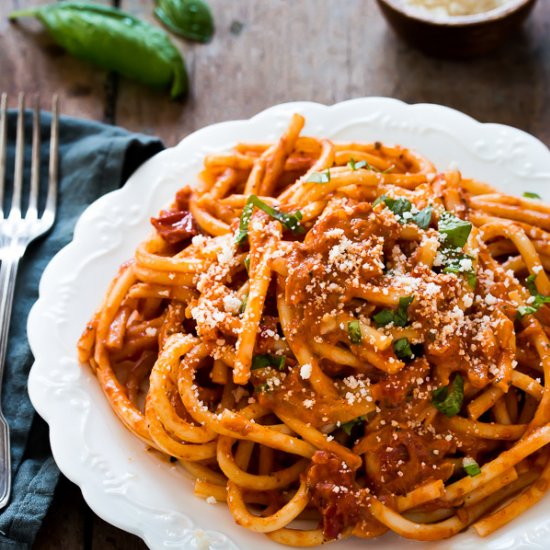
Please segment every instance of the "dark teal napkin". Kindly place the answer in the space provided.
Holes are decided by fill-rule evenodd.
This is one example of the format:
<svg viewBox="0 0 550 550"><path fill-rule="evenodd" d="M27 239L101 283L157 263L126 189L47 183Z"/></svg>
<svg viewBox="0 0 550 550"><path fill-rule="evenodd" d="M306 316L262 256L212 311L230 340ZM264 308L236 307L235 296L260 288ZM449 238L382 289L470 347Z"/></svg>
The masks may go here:
<svg viewBox="0 0 550 550"><path fill-rule="evenodd" d="M60 117L60 165L59 195L56 221L51 233L31 244L20 266L14 300L5 374L2 389L2 408L11 428L12 494L8 506L0 512L0 548L19 549L30 548L51 502L59 473L51 455L46 424L37 416L29 400L27 389L28 374L33 361L26 337L26 321L30 308L37 298L39 278L50 259L71 240L75 223L85 208L100 196L119 187L138 166L163 148L161 141L154 137L130 133L123 129L68 117ZM46 112L42 117L42 159L41 172L42 182L47 182L47 159L51 116ZM15 144L15 112L8 112L8 189L11 184ZM27 113L26 127L27 133L27 169L30 162L31 113Z"/></svg>

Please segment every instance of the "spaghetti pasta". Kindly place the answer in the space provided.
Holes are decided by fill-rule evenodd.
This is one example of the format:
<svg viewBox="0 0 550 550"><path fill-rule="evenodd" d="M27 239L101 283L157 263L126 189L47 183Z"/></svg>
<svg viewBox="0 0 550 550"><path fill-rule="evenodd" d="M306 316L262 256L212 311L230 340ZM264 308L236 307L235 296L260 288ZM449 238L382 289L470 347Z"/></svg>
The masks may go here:
<svg viewBox="0 0 550 550"><path fill-rule="evenodd" d="M550 478L550 295L550 207L537 199L509 197L456 171L439 172L427 158L405 148L374 143L336 143L327 139L300 136L305 120L296 114L277 143L239 143L232 152L207 156L198 188L182 187L171 206L151 220L155 230L137 249L134 259L123 265L78 343L79 360L93 369L110 405L126 427L149 446L178 461L194 479L197 497L226 501L236 523L289 546L311 546L352 536L372 538L391 530L410 539L435 540L450 537L471 525L483 537L511 521L543 497ZM310 523L305 529L292 524L297 519Z"/></svg>

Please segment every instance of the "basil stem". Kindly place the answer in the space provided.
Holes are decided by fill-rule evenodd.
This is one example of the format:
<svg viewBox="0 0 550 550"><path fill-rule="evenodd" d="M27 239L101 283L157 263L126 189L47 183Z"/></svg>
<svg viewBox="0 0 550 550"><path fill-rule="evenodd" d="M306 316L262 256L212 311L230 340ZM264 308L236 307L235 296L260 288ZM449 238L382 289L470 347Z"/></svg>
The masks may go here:
<svg viewBox="0 0 550 550"><path fill-rule="evenodd" d="M118 9L89 2L67 1L13 12L9 16L10 20L26 16L33 16L41 21L55 41L74 56L94 64L106 70L116 71L122 75L155 87L170 87L172 99L186 94L188 87L188 78L184 62L179 52L164 31Z"/></svg>
<svg viewBox="0 0 550 550"><path fill-rule="evenodd" d="M214 31L214 24L212 14L208 5L202 0L156 0L157 6L154 11L157 18L172 32L190 40L207 43L212 38Z"/></svg>

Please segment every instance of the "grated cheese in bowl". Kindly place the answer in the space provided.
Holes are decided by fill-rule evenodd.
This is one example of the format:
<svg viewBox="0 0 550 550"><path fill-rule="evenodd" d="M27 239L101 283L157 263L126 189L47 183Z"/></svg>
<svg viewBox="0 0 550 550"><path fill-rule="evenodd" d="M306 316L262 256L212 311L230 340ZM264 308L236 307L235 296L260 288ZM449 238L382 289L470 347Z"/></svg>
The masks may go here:
<svg viewBox="0 0 550 550"><path fill-rule="evenodd" d="M432 15L444 17L447 16L464 16L487 12L500 7L509 2L511 0L404 0L411 7L417 8L423 11L428 10Z"/></svg>

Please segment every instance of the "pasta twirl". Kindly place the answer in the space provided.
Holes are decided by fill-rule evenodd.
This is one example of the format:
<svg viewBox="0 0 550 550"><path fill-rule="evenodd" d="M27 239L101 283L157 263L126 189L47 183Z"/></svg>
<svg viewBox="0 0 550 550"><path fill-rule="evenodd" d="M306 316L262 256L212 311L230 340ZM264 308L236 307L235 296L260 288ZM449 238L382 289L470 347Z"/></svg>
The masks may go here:
<svg viewBox="0 0 550 550"><path fill-rule="evenodd" d="M550 480L550 324L549 295L550 207L535 198L513 198L454 171L439 173L429 160L406 148L375 143L342 143L301 135L305 120L296 114L277 143L238 143L232 152L206 157L198 188L181 188L170 207L151 220L155 230L120 270L78 344L80 361L91 366L113 409L127 428L151 447L179 462L196 479L195 494L201 498L224 500L237 523L289 546L311 546L350 536L374 538L390 530L411 539L435 540L453 536L470 525L485 537L540 500Z"/></svg>

